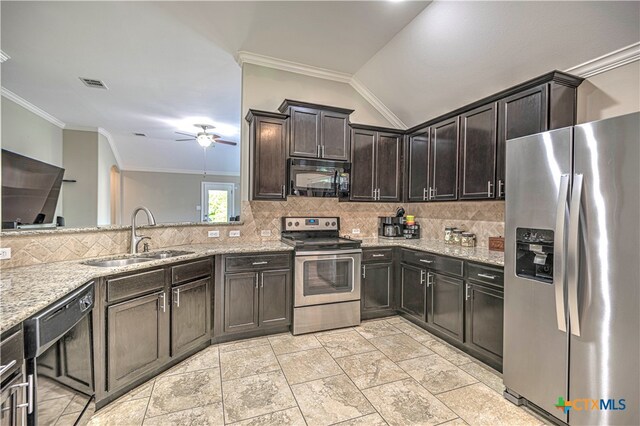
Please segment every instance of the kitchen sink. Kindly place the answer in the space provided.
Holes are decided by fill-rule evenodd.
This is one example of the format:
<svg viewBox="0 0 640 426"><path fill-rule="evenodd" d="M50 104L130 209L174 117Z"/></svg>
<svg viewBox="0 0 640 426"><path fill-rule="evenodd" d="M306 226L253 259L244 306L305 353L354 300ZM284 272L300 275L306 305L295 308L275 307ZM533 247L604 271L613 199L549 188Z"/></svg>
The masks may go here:
<svg viewBox="0 0 640 426"><path fill-rule="evenodd" d="M146 262L153 260L155 260L151 258L131 257L132 258L110 259L106 259L100 260L100 259L83 262L83 264L91 266L102 267L117 267Z"/></svg>
<svg viewBox="0 0 640 426"><path fill-rule="evenodd" d="M165 251L151 252L138 254L136 258L153 259L165 259L185 255L194 253L189 251L169 250Z"/></svg>
<svg viewBox="0 0 640 426"><path fill-rule="evenodd" d="M99 259L86 261L82 263L90 266L103 267L118 267L141 263L161 259L165 259L194 253L189 251L169 250L163 251L142 253L125 258L111 259Z"/></svg>

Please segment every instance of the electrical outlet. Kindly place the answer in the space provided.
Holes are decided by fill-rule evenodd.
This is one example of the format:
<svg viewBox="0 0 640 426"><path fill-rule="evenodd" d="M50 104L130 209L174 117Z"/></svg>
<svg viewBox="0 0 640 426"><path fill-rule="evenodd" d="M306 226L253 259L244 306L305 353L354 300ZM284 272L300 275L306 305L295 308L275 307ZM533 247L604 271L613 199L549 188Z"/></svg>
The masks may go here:
<svg viewBox="0 0 640 426"><path fill-rule="evenodd" d="M11 257L11 248L0 248L0 260L10 259Z"/></svg>
<svg viewBox="0 0 640 426"><path fill-rule="evenodd" d="M221 235L220 234L218 230L213 230L215 231L208 231L208 237L213 238L217 238Z"/></svg>
<svg viewBox="0 0 640 426"><path fill-rule="evenodd" d="M272 234L271 230L261 230L261 236L264 237L268 237L272 235Z"/></svg>
<svg viewBox="0 0 640 426"><path fill-rule="evenodd" d="M360 234L360 230L359 228L356 228L352 229L352 234Z"/></svg>
<svg viewBox="0 0 640 426"><path fill-rule="evenodd" d="M229 237L240 237L240 230L235 230L233 231L229 231Z"/></svg>
<svg viewBox="0 0 640 426"><path fill-rule="evenodd" d="M200 205L196 205L196 211L201 211L201 206Z"/></svg>

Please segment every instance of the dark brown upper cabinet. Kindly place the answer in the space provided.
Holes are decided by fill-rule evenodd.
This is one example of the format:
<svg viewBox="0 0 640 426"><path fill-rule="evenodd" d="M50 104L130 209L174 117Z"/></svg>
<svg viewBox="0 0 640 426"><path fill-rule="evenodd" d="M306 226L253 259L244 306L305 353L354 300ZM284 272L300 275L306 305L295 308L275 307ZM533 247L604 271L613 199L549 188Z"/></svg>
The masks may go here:
<svg viewBox="0 0 640 426"><path fill-rule="evenodd" d="M497 103L493 102L460 115L460 199L492 199L495 195L496 154L497 132Z"/></svg>
<svg viewBox="0 0 640 426"><path fill-rule="evenodd" d="M433 201L442 200L456 200L458 195L458 117L453 118L437 123L431 126L430 156L429 167L429 179L428 198Z"/></svg>
<svg viewBox="0 0 640 426"><path fill-rule="evenodd" d="M287 166L286 165L288 138L288 115L256 110L249 110L246 119L249 123L250 155L250 163L252 167L250 179L251 185L251 200L282 200L286 199Z"/></svg>
<svg viewBox="0 0 640 426"><path fill-rule="evenodd" d="M406 191L408 201L428 201L428 177L430 138L430 127L427 127L411 134L406 137Z"/></svg>
<svg viewBox="0 0 640 426"><path fill-rule="evenodd" d="M351 182L350 201L401 201L402 195L401 185L402 179L401 167L402 161L402 134L388 129L362 125L352 125Z"/></svg>
<svg viewBox="0 0 640 426"><path fill-rule="evenodd" d="M344 161L348 161L350 157L350 145L349 116L353 110L290 100L285 100L279 108L280 112L290 115L289 136L290 140L289 155L295 157L317 158Z"/></svg>

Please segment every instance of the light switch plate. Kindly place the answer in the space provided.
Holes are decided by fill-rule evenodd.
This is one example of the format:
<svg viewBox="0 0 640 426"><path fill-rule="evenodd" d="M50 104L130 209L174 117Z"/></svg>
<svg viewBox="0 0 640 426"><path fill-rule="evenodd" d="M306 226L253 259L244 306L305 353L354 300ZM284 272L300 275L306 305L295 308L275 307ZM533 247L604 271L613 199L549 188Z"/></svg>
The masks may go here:
<svg viewBox="0 0 640 426"><path fill-rule="evenodd" d="M352 234L360 234L360 230L359 228L356 228L352 229Z"/></svg>
<svg viewBox="0 0 640 426"><path fill-rule="evenodd" d="M0 248L0 260L10 259L11 257L11 248Z"/></svg>
<svg viewBox="0 0 640 426"><path fill-rule="evenodd" d="M261 230L261 236L264 237L268 237L272 235L272 234L271 230Z"/></svg>
<svg viewBox="0 0 640 426"><path fill-rule="evenodd" d="M233 231L229 231L229 237L240 237L240 230L235 230Z"/></svg>
<svg viewBox="0 0 640 426"><path fill-rule="evenodd" d="M218 230L213 230L215 231L208 231L208 237L213 238L217 238L221 235L220 234Z"/></svg>

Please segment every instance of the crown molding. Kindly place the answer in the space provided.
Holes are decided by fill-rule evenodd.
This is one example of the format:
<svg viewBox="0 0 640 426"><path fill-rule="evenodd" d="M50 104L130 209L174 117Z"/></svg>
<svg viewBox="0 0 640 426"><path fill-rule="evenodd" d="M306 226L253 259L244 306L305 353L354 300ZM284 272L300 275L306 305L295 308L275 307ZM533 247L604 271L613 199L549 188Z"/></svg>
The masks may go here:
<svg viewBox="0 0 640 426"><path fill-rule="evenodd" d="M12 101L36 115L42 118L60 128L63 129L65 128L65 123L43 110L26 100L14 93L2 86L0 95Z"/></svg>
<svg viewBox="0 0 640 426"><path fill-rule="evenodd" d="M568 69L565 72L581 77L586 78L591 77L596 75L636 61L640 60L640 42L637 42L617 50L611 52Z"/></svg>
<svg viewBox="0 0 640 426"><path fill-rule="evenodd" d="M398 117L377 97L358 79L353 75L349 83L367 102L368 102L386 119L395 127L401 129L407 129L408 126Z"/></svg>
<svg viewBox="0 0 640 426"><path fill-rule="evenodd" d="M202 170L179 169L163 168L130 167L121 168L121 171L132 172L140 172L163 173L188 174L198 175L217 176L222 176L239 177L241 172L230 172L210 171L206 171L206 173Z"/></svg>
<svg viewBox="0 0 640 426"><path fill-rule="evenodd" d="M245 51L238 51L235 57L237 63L241 66L245 63L247 63L294 73L305 75L307 76L349 84L357 92L369 103L386 119L394 126L405 130L407 127L394 113L361 82L351 74L280 59Z"/></svg>
<svg viewBox="0 0 640 426"><path fill-rule="evenodd" d="M348 73L339 72L327 69L299 63L276 58L245 51L238 51L235 57L237 63L241 66L245 63L253 64L265 67L277 69L323 79L345 83L349 83L352 75Z"/></svg>

